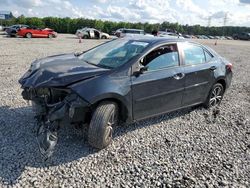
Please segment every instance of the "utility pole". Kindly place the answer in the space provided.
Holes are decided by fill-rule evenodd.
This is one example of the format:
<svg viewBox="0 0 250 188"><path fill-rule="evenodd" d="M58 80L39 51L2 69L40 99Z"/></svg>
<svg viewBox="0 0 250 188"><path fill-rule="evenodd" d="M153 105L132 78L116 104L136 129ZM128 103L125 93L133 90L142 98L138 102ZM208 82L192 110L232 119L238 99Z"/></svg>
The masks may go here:
<svg viewBox="0 0 250 188"><path fill-rule="evenodd" d="M224 23L223 21L224 25L225 26L226 26L228 19L228 12L226 12L224 18Z"/></svg>
<svg viewBox="0 0 250 188"><path fill-rule="evenodd" d="M224 17L223 24L223 36L225 36L225 27L227 23L228 19L228 12L226 12Z"/></svg>
<svg viewBox="0 0 250 188"><path fill-rule="evenodd" d="M208 21L208 25L206 26L210 27L211 25L211 21L212 17L210 16L209 15Z"/></svg>

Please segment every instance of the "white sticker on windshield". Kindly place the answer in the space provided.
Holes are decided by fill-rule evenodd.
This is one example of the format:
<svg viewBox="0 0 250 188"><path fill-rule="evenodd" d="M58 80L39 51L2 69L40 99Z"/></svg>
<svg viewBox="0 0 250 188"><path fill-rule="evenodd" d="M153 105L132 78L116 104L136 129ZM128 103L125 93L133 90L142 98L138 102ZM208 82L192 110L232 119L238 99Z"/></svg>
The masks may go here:
<svg viewBox="0 0 250 188"><path fill-rule="evenodd" d="M144 47L148 45L148 43L147 42L143 42L135 41L130 44L142 46Z"/></svg>

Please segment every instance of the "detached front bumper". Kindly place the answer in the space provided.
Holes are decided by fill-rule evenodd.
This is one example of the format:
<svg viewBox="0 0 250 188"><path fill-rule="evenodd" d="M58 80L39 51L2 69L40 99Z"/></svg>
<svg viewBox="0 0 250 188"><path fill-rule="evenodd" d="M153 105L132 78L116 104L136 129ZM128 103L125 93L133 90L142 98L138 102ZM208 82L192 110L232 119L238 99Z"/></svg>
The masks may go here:
<svg viewBox="0 0 250 188"><path fill-rule="evenodd" d="M35 111L36 115L35 117L37 121L37 139L39 147L40 152L47 160L52 154L56 145L58 137L57 137L60 124L65 118L68 119L71 124L80 124L85 123L86 119L86 115L90 110L90 106L88 102L82 99L76 94L69 92L65 97L64 89L59 95L58 91L53 91L50 89L39 89L41 90L33 89L24 89L22 95L25 100L31 100L35 107Z"/></svg>
<svg viewBox="0 0 250 188"><path fill-rule="evenodd" d="M63 119L66 116L68 116L72 122L83 121L84 121L84 113L89 110L89 108L90 104L86 101L80 98L77 94L73 93L72 94L69 90L63 89L50 89L46 88L38 89L29 89L25 88L22 93L23 98L26 100L31 100L36 107L35 111L37 116L42 116L48 121L54 121Z"/></svg>

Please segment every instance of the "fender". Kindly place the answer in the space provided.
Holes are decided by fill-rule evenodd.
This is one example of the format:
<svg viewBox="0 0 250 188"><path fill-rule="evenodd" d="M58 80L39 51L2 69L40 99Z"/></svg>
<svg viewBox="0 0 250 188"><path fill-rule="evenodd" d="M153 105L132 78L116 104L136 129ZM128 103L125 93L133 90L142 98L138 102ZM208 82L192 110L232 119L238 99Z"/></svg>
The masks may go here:
<svg viewBox="0 0 250 188"><path fill-rule="evenodd" d="M92 105L94 105L104 100L113 100L118 102L121 103L128 113L127 115L128 117L132 117L132 104L131 83L130 76L125 76L103 75L103 77L96 77L88 80L82 81L73 85L70 86L71 90L72 90L79 96L83 99L87 101Z"/></svg>

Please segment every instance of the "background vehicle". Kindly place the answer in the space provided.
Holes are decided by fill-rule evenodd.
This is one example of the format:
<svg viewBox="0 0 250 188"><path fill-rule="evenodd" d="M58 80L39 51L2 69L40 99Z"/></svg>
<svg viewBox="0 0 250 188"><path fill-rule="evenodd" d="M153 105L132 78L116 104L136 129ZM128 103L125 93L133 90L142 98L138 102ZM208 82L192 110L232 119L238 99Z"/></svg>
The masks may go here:
<svg viewBox="0 0 250 188"><path fill-rule="evenodd" d="M84 125L89 124L88 135L89 142L92 146L100 149L105 147L111 142L112 138L113 127L120 121L130 122L150 117L156 115L198 104L203 104L207 107L214 107L220 104L226 89L230 86L232 75L232 65L226 60L209 48L199 44L177 39L169 39L158 37L142 37L140 38L128 37L107 42L92 49L86 52L53 56L43 59L34 61L29 69L19 81L23 89L22 95L25 100L32 100L37 107L37 116L39 121L39 125L38 137L47 138L52 135L53 140L45 139L39 139L41 147L46 146L43 150L50 154L57 136L57 128L64 117L68 117L71 123Z"/></svg>
<svg viewBox="0 0 250 188"><path fill-rule="evenodd" d="M215 39L214 36L210 36L212 35L208 36L209 39Z"/></svg>
<svg viewBox="0 0 250 188"><path fill-rule="evenodd" d="M234 39L230 36L226 36L226 39L231 40L232 40Z"/></svg>
<svg viewBox="0 0 250 188"><path fill-rule="evenodd" d="M183 37L189 39L193 38L192 37L191 35L185 34L184 33Z"/></svg>
<svg viewBox="0 0 250 188"><path fill-rule="evenodd" d="M110 35L106 33L105 33L93 28L89 28L85 27L86 28L78 29L76 32L77 37L79 37L87 39L109 39L110 37Z"/></svg>
<svg viewBox="0 0 250 188"><path fill-rule="evenodd" d="M5 31L9 36L14 37L17 35L17 31L20 29L30 27L27 25L23 25L19 24L21 25L13 25L7 28L5 28Z"/></svg>
<svg viewBox="0 0 250 188"><path fill-rule="evenodd" d="M132 29L120 28L122 29L118 29L115 33L116 36L118 37L133 36L141 35L154 36L150 34L146 34L144 30L138 29Z"/></svg>
<svg viewBox="0 0 250 188"><path fill-rule="evenodd" d="M209 39L209 37L205 35L201 35L202 37L202 39Z"/></svg>
<svg viewBox="0 0 250 188"><path fill-rule="evenodd" d="M181 34L173 33L173 32L159 31L158 34L159 37L176 38L184 39L184 38Z"/></svg>
<svg viewBox="0 0 250 188"><path fill-rule="evenodd" d="M250 40L250 33L244 32L243 32L239 34L234 34L233 37L233 39L238 40L238 39L243 40Z"/></svg>
<svg viewBox="0 0 250 188"><path fill-rule="evenodd" d="M28 28L19 29L17 33L18 36L29 38L53 38L57 37L57 33L53 30L49 28L42 29L34 28L36 27L32 28L28 27Z"/></svg>

